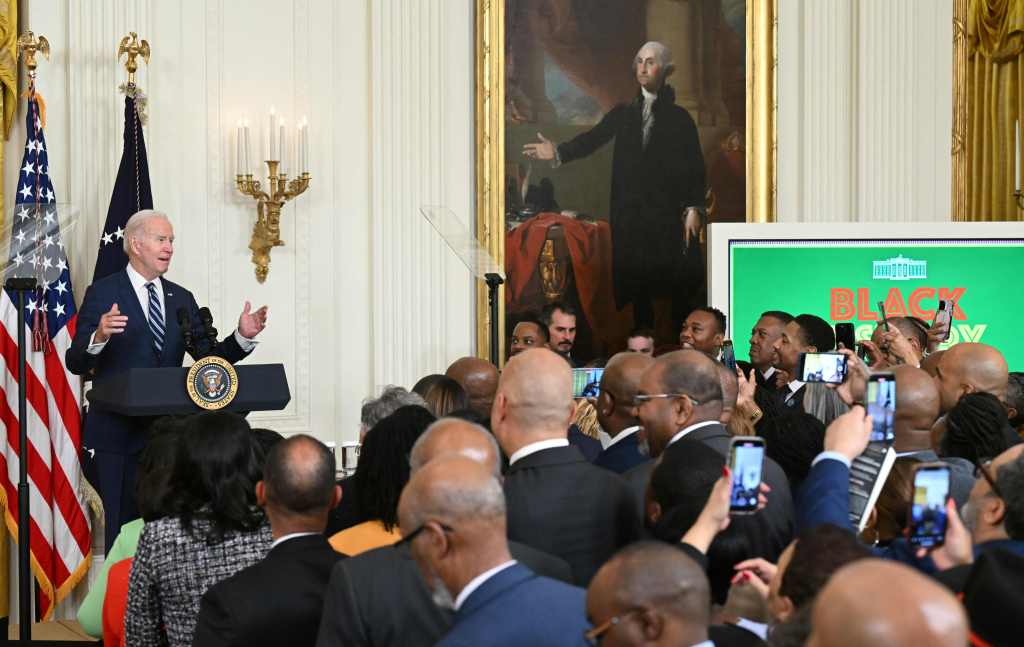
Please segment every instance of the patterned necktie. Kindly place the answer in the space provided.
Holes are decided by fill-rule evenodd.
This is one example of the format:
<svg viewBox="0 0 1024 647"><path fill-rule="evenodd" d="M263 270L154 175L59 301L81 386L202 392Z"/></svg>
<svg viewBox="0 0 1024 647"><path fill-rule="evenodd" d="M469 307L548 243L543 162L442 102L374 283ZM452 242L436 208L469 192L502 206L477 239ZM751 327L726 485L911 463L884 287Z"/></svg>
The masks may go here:
<svg viewBox="0 0 1024 647"><path fill-rule="evenodd" d="M645 98L642 113L642 126L643 148L646 149L650 138L650 133L653 122L653 100Z"/></svg>
<svg viewBox="0 0 1024 647"><path fill-rule="evenodd" d="M165 329L164 318L158 295L155 286L152 282L145 283L149 296L148 313L149 325L153 338L154 349L157 356L161 356L164 341Z"/></svg>

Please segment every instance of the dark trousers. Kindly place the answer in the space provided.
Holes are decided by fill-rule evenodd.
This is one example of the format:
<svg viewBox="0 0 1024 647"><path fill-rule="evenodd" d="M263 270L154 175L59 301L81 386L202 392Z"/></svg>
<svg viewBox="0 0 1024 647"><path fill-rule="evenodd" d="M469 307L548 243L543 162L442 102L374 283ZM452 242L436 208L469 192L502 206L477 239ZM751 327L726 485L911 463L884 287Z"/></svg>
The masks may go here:
<svg viewBox="0 0 1024 647"><path fill-rule="evenodd" d="M96 450L92 457L86 460L90 464L86 469L91 481L97 489L103 503L105 524L104 553L108 552L122 525L139 517L136 499L135 488L138 453L127 455Z"/></svg>

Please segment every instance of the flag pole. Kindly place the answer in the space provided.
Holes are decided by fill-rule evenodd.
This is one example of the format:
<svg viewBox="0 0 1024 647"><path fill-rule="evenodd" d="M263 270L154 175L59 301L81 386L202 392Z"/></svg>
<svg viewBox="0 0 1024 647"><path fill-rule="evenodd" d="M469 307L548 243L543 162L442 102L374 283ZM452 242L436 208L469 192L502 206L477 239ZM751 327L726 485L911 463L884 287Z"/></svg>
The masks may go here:
<svg viewBox="0 0 1024 647"><path fill-rule="evenodd" d="M32 621L31 616L32 578L30 562L30 504L28 474L29 451L27 425L27 357L25 321L26 309L26 297L30 292L34 295L37 285L36 277L13 277L6 280L5 288L17 294L18 330L18 378L19 464L18 502L18 521L19 643L30 644ZM44 36L36 36L30 31L26 31L17 41L18 50L23 53L29 78L28 97L28 109L31 110L34 99L37 61L35 55L39 53L49 59L49 43Z"/></svg>

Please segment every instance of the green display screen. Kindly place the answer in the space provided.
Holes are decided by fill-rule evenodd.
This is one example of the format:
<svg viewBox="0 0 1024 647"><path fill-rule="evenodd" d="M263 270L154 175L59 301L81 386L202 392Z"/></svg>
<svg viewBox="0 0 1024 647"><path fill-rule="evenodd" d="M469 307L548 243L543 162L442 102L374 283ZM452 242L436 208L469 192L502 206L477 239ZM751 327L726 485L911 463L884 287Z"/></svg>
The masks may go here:
<svg viewBox="0 0 1024 647"><path fill-rule="evenodd" d="M982 342L1000 349L1012 370L1024 370L1024 352L1020 332L1024 314L1024 241L1012 240L980 241L810 241L780 240L776 241L730 241L730 324L739 356L744 355L744 340L762 312L769 310L815 314L830 322L854 322L857 340L868 339L880 319L877 303L883 300L886 317L912 315L931 323L940 298L956 302L950 340L945 346L962 342Z"/></svg>

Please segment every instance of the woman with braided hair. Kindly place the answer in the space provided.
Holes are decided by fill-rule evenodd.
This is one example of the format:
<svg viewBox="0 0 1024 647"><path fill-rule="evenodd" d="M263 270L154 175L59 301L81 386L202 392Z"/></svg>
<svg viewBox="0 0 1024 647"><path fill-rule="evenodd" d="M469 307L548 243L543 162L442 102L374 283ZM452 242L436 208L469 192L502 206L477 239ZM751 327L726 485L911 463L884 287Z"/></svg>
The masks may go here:
<svg viewBox="0 0 1024 647"><path fill-rule="evenodd" d="M946 429L940 441L939 453L940 457L960 457L977 464L982 460L997 456L1014 444L1020 441L1008 426L1005 408L996 397L988 393L977 392L964 395L950 411L946 419Z"/></svg>

